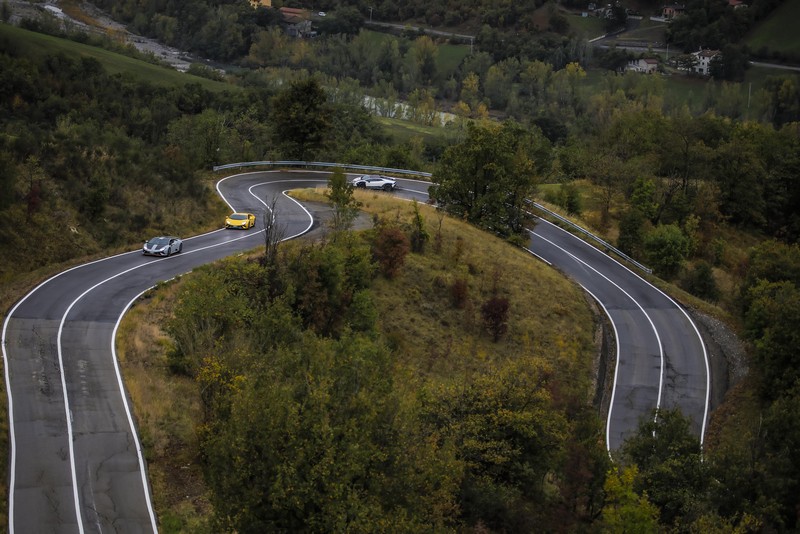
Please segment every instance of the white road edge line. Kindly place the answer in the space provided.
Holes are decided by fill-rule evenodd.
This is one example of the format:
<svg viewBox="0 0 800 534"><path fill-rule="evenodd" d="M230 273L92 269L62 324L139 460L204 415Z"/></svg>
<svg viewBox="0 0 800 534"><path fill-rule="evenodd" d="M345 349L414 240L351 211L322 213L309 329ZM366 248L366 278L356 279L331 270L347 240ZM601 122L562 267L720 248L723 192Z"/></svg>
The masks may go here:
<svg viewBox="0 0 800 534"><path fill-rule="evenodd" d="M150 264L146 263L129 268L101 281L87 289L71 302L63 314L59 326L57 337L57 349L66 415L69 444L70 466L72 475L74 502L79 531L82 534L84 530L80 504L79 491L77 483L76 467L74 455L73 434L73 422L70 408L63 362L62 339L63 330L67 317L75 305L86 295L98 287L113 279ZM138 438L135 427L131 426L131 432L138 446ZM149 499L146 499L151 518L154 514ZM140 458L140 471L144 472L144 466ZM164 261L177 255L163 258L155 261ZM120 391L124 401L124 390ZM112 351L113 349L113 335L112 337ZM128 423L132 423L131 418ZM116 360L114 362L116 368Z"/></svg>
<svg viewBox="0 0 800 534"><path fill-rule="evenodd" d="M181 257L177 254L132 267L105 279L92 286L79 295L68 307L63 314L59 327L57 337L57 348L65 408L67 420L70 459L73 485L74 501L80 534L84 532L82 517L80 510L80 504L74 455L72 420L69 405L63 361L61 339L64 325L67 317L74 306L86 295L103 284L123 275L156 262L165 261ZM145 488L146 500L150 516L154 519L154 513L149 497L149 492ZM144 481L147 482L143 459L140 454L140 469ZM186 253L179 253L186 255L199 252L222 244L203 247ZM137 434L134 426L130 426L131 432L137 444L137 453L139 448ZM246 238L252 234L248 234L225 243ZM120 390L121 396L125 399L124 390ZM117 366L116 357L113 364ZM126 412L128 412L128 407L126 402ZM132 424L132 418L128 420Z"/></svg>
<svg viewBox="0 0 800 534"><path fill-rule="evenodd" d="M528 232L549 243L596 273L618 289L624 294L639 308L650 324L659 346L660 366L660 373L659 384L656 408L656 417L661 404L664 374L664 354L660 336L651 318L640 304L628 293L617 284L588 263L546 238L533 232L532 230L528 230ZM617 383L616 371L607 421L606 436L606 443L610 453L610 428L611 416L613 409ZM617 336L617 344L619 348L619 339Z"/></svg>
<svg viewBox="0 0 800 534"><path fill-rule="evenodd" d="M47 280L37 286L17 303L8 314L4 323L2 335L2 348L5 367L5 375L9 414L9 426L11 454L9 502L9 533L13 534L14 530L14 495L16 464L16 449L15 434L13 414L13 402L9 372L8 356L6 350L6 334L9 321L18 307L38 289L52 280L72 270L96 263L102 261L106 261L117 256L134 253L137 251L132 251L101 259L89 263L76 266L61 272ZM702 447L707 421L710 391L710 377L708 357L705 345L695 324L683 308L677 305L674 300L649 282L613 258L610 258L624 268L663 295L682 311L694 329L703 350L706 370L706 401L700 441ZM275 173L278 172L288 172L286 171L255 171L255 172L235 174L224 178L218 181L216 187L218 193L226 204L233 209L231 205L219 189L219 184L227 179L248 174L259 174L265 172ZM61 368L62 382L62 387L64 388L65 406L67 402L66 395L66 389L63 383L64 379L63 366L61 360L61 352L60 348L61 334L61 328L60 326L58 339L59 349L59 356ZM283 194L295 202L308 214L312 221L308 228L303 232L291 237L296 237L308 231L313 224L313 218L309 212L296 200L288 196L284 190ZM550 243L589 267L602 276L621 290L621 288L612 282L598 271L570 253L562 249L553 243ZM609 408L609 423L611 410L613 406L613 401L616 388L616 370L615 372L614 389L612 393L612 402ZM148 263L133 268L118 274L100 283L102 283L132 270L150 264ZM72 307L85 293L72 303L62 319L62 326L67 313ZM307 172L313 172L323 174L329 174L329 171L304 171ZM134 430L133 432L134 438L137 442L137 451L139 451L138 438ZM552 225L558 228L579 240L579 238L555 225ZM403 178L404 180L415 181L422 183L429 183L424 181ZM663 349L661 349L662 367L661 372L663 377ZM627 295L635 302L644 313L642 307L629 295L622 290ZM661 388L661 383L659 386L659 405L660 407ZM74 481L74 472L75 468L73 459L72 465L73 479ZM618 353L617 368L619 364L619 344L617 350ZM660 348L662 346L657 332L656 333ZM72 431L71 427L71 423L68 423L70 436ZM70 452L72 456L72 445L70 437ZM142 465L142 473L145 481L146 479L143 469L143 462ZM78 504L77 491L75 495L76 505ZM203 250L217 245L212 245L198 250ZM67 408L67 420L70 421L69 412ZM82 532L83 531L82 522L78 521ZM221 230L215 230L206 234L208 234L220 231ZM645 314L653 327L652 322L645 312ZM170 258L164 258L156 261L162 261ZM599 302L591 293L587 290L588 293ZM612 321L612 326L614 326L616 336L616 327ZM115 356L114 362L116 368L117 362ZM545 240L549 242L545 237L538 236ZM248 236L244 236L236 239L242 239ZM93 289L101 284L98 284L89 290ZM120 393L124 396L124 390ZM148 497L148 507L149 505L149 494ZM533 255L537 255L529 250ZM607 445L608 443L608 433L607 435ZM549 224L549 221L543 221ZM151 509L151 518L153 516ZM199 235L192 237L200 237ZM528 231L533 234L533 231Z"/></svg>
<svg viewBox="0 0 800 534"><path fill-rule="evenodd" d="M567 251L543 237L538 236L547 241L580 262L593 270L621 291L633 301L646 317L654 332L659 346L660 358L660 376L656 412L657 419L657 412L660 408L663 391L664 363L664 355L662 343L658 332L652 320L641 305L629 294L618 285L594 268ZM708 370L708 360L705 346L695 324L684 310L679 306L667 295L613 258L610 258L614 261L662 294L673 303L676 307L682 311L692 325L701 343L703 349L706 368L706 403L700 441L702 447L705 430L708 408L708 400L710 391L709 382L710 378ZM230 204L219 189L219 184L223 181L238 176L254 174L271 173L278 173L283 171L272 170L270 171L256 171L245 173L241 173L223 178L217 182L217 188L218 192L225 202L232 208ZM609 407L609 415L607 425L607 431L606 435L607 447L609 446L609 438L608 434L610 427L610 419L616 387L616 371L612 395L612 401ZM305 172L310 173L329 174L329 171L288 171L298 173ZM541 220L557 228L578 239L576 236L541 218ZM526 248L524 249L540 259L551 265L551 264L530 250ZM250 188L249 192L261 202L264 203L262 200L252 193L252 188L262 184L256 184ZM295 202L302 208L303 206L296 199L286 196ZM291 182L297 180L280 180L279 182ZM419 180L409 180L414 181L421 183L430 183ZM615 328L615 336L618 338L616 327ZM412 191L423 194L428 194L423 192ZM358 174L356 173L347 173L350 174ZM528 230L532 233L536 233L535 232Z"/></svg>
<svg viewBox="0 0 800 534"><path fill-rule="evenodd" d="M15 475L16 458L15 429L13 419L13 398L12 398L8 356L6 352L6 333L9 320L14 311L23 302L24 298L16 304L6 317L3 328L2 337L2 350L4 365L4 374L8 404L8 416L10 445L10 464L9 493L8 497L9 505L8 530L9 534L14 534L14 497Z"/></svg>
<svg viewBox="0 0 800 534"><path fill-rule="evenodd" d="M642 277L630 268L611 256L606 254L607 257L616 263L669 300L676 308L680 310L692 326L699 341L703 352L704 361L706 372L706 390L704 412L700 438L701 449L704 443L704 438L707 424L710 400L710 392L711 388L710 381L710 367L708 355L705 343L695 323L683 307L663 291ZM540 218L538 219L585 243L585 242L577 236L554 224L544 219Z"/></svg>
<svg viewBox="0 0 800 534"><path fill-rule="evenodd" d="M16 476L16 451L15 430L13 412L13 399L10 376L10 366L6 349L7 342L6 338L8 325L16 310L39 289L53 280L71 271L124 255L134 252L126 252L120 254L96 260L69 268L41 282L15 304L6 316L2 333L2 349L4 364L4 371L8 401L8 416L11 456L10 465L9 493L8 497L9 505L9 534L14 534L14 500ZM63 373L62 368L58 372Z"/></svg>
<svg viewBox="0 0 800 534"><path fill-rule="evenodd" d="M125 315L140 297L155 286L151 286L134 297L124 308L118 318L113 329L111 339L111 345L112 359L117 379L120 394L136 448L145 500L150 518L152 528L154 533L158 532L154 509L152 505L150 494L150 488L145 467L143 452L129 405L119 365L116 349L116 336L120 325Z"/></svg>
<svg viewBox="0 0 800 534"><path fill-rule="evenodd" d="M616 394L617 377L619 369L620 353L620 346L618 341L616 343L616 357L612 395L609 404L609 415L606 432L607 450L610 459L611 457L611 451L609 445L608 434L610 430L610 414ZM601 300L597 298L594 294L581 284L579 284L583 289L587 293L601 306L612 325L614 332L615 340L619 339L617 327L611 315Z"/></svg>
<svg viewBox="0 0 800 534"><path fill-rule="evenodd" d="M66 269L40 283L17 302L8 313L4 321L1 340L8 407L8 414L10 458L9 488L8 501L9 505L8 528L9 534L14 534L15 530L14 502L15 498L16 468L16 438L14 422L13 397L10 375L10 368L6 337L9 323L15 312L24 302L45 285L71 271L126 255L141 253L138 249L95 260ZM65 417L67 423L74 497L79 530L83 533L83 525L80 514L80 507L77 488L72 437L72 419L69 407L65 383L64 369L61 348L61 334L67 314L78 301L89 292L105 282L136 269L152 264L154 262L149 262L123 271L93 286L72 302L63 315L59 328L57 341L61 379L65 405ZM286 195L306 212L311 220L306 230L286 239L294 238L308 231L313 225L313 216L298 201ZM149 484L146 484L145 492L151 521L154 521L154 513L149 496ZM217 184L217 191L221 198L233 209L231 205L219 189L219 183L237 174L221 179ZM139 440L135 427L131 426L132 435L137 445L137 454L140 450ZM224 244L220 243L187 252L181 252L182 256ZM143 481L147 482L142 455L139 454L140 465ZM222 231L218 229L185 239L184 241ZM114 345L115 328L111 346L116 370L117 364ZM170 256L152 261L166 261L179 256ZM245 239L252 234L248 234L230 241ZM120 388L120 393L125 401L125 392ZM125 406L131 421L126 401Z"/></svg>
<svg viewBox="0 0 800 534"><path fill-rule="evenodd" d="M552 266L552 263L530 249L526 247L522 247L523 249L529 253L549 266ZM589 293L588 291L587 289L587 293Z"/></svg>
<svg viewBox="0 0 800 534"><path fill-rule="evenodd" d="M9 534L14 534L14 500L16 476L16 450L15 431L13 413L13 397L11 389L10 369L6 347L6 338L8 325L15 311L31 296L41 288L53 280L71 271L128 254L142 253L138 250L119 254L72 267L53 276L38 285L16 303L5 318L2 336L2 348L5 371L4 371L8 401L8 416L11 456L9 482ZM61 350L61 332L67 315L74 305L89 292L106 282L136 269L144 267L158 261L164 261L204 250L249 237L251 233L227 242L209 246L167 257L156 259L150 262L135 266L106 279L91 287L72 302L63 315L58 331L57 342L61 379L65 405L65 417L67 423L74 497L80 533L84 530L79 510L80 508L77 488L72 437L72 421L65 384L64 368ZM217 232L222 230L216 230L187 239L187 240ZM138 441L138 436L132 427L133 438Z"/></svg>

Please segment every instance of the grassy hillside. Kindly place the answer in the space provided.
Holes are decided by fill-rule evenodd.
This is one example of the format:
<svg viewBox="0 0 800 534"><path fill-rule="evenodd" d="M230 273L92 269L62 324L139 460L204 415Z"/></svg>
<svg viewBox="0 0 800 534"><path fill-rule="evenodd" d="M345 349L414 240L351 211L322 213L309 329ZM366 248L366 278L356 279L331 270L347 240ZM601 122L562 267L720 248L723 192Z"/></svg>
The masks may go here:
<svg viewBox="0 0 800 534"><path fill-rule="evenodd" d="M752 50L761 55L775 52L800 57L800 41L797 37L797 25L800 20L800 2L794 0L784 1L784 2L763 21L755 27L747 38L745 42Z"/></svg>
<svg viewBox="0 0 800 534"><path fill-rule="evenodd" d="M0 38L12 42L20 56L38 58L50 54L61 53L71 58L90 57L99 61L109 74L125 74L142 81L146 81L157 85L168 86L182 85L190 83L197 83L207 90L217 92L235 90L235 86L179 72L171 68L161 66L99 48L64 39L30 31L6 24L0 22Z"/></svg>
<svg viewBox="0 0 800 534"><path fill-rule="evenodd" d="M378 313L381 332L393 349L396 371L395 382L412 397L424 381L457 382L523 358L535 357L552 372L554 389L584 390L588 402L592 393L592 370L597 352L594 342L594 318L579 288L525 252L457 220L441 219L433 209L420 205L431 240L424 254L410 254L397 280L377 280L372 293ZM166 354L171 342L163 330L181 285L185 279L165 286L144 297L125 318L118 339L127 387L133 400L147 457L156 507L163 531L202 531L209 517L210 507L198 457L196 429L201 417L201 401L196 382L168 373ZM454 307L448 294L455 279L467 280L469 299L478 304L496 283L511 304L508 334L496 344L481 330L479 306ZM407 220L411 215L411 205L380 193L358 193L367 213L390 220ZM318 201L324 199L319 191L306 191L297 196ZM441 235L441 247L436 252L436 236Z"/></svg>
<svg viewBox="0 0 800 534"><path fill-rule="evenodd" d="M590 40L605 34L604 22L601 18L593 16L584 17L578 14L568 13L567 12L566 17L569 23L571 31L580 36Z"/></svg>

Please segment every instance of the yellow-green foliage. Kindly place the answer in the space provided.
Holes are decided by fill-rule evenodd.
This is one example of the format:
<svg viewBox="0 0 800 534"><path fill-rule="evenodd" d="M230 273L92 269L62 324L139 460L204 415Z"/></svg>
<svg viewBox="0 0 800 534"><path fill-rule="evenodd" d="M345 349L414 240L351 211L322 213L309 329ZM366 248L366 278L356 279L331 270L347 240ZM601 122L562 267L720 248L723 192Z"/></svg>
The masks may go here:
<svg viewBox="0 0 800 534"><path fill-rule="evenodd" d="M444 529L483 522L497 506L499 516L531 521L531 507L542 506L548 492L559 491L557 483L544 484L545 474L560 471L562 454L577 425L564 406L585 403L590 396L594 319L579 288L527 253L462 222L444 217L429 206L417 205L429 238L422 253L409 253L394 280L377 276L369 286L369 300L377 313L377 332L343 330L339 339L316 337L309 331L262 354L247 334L269 323L254 317L252 325L233 325L218 342L204 345L205 364L193 389L189 378L178 379L167 372L167 354L175 350L160 328L195 276L254 292L264 279L224 275L259 268L249 259L229 259L221 266L190 275L133 312L125 319L123 362L155 481L158 515L183 529L202 524L206 509L205 491L195 488L194 506L179 498L170 483L176 459L163 452L176 443L187 451L180 456L196 484L200 469L192 460L201 445L186 429L199 425L208 479L215 492L211 497L229 525L241 525L235 514L249 514L258 508L263 525L286 525L284 511L291 511L300 526L306 518L332 525L343 508L335 502L325 502L323 515L312 513L320 490L303 483L304 474L345 498L360 514L358 525L404 525L412 530L426 524ZM415 205L384 194L356 191L357 199L378 224L411 231ZM507 332L496 344L482 326L480 307L492 294L506 297L510 304ZM282 244L281 256L296 271L295 254L320 250L300 241ZM267 512L260 488L267 482L288 496ZM247 465L263 474L255 487L236 489ZM321 189L299 192L305 200L325 201ZM460 491L483 495L479 505L468 505ZM463 297L456 303L452 289L456 281L463 281ZM209 404L209 388L228 387ZM407 502L403 490L425 498ZM282 321L283 329L295 330L299 324ZM264 458L258 443L272 451ZM361 483L375 489L358 492ZM587 441L600 447L597 435ZM219 417L230 409L230 421ZM276 319L285 312L270 312Z"/></svg>

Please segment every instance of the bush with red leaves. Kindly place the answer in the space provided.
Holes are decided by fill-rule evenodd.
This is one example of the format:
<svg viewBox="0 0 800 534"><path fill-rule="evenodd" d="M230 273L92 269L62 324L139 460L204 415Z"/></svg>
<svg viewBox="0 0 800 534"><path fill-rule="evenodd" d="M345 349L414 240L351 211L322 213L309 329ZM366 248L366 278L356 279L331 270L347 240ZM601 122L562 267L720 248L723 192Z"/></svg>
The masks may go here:
<svg viewBox="0 0 800 534"><path fill-rule="evenodd" d="M508 298L497 296L492 296L481 306L481 311L485 327L492 336L494 343L498 341L502 335L506 333L508 327L509 303Z"/></svg>

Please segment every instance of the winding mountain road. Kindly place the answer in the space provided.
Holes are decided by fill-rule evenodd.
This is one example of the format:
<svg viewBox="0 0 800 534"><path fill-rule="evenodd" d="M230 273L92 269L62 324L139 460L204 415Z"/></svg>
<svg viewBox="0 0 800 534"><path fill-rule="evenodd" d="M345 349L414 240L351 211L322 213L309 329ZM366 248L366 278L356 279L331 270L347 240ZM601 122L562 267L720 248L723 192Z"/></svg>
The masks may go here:
<svg viewBox="0 0 800 534"><path fill-rule="evenodd" d="M116 358L114 339L120 319L139 296L160 281L171 279L196 267L263 244L263 232L220 230L186 239L182 253L165 258L144 257L139 250L96 261L64 271L35 288L10 310L3 325L2 337L10 420L9 532L157 532L143 455ZM617 341L617 370L607 429L608 450L615 451L641 420L659 406L678 407L691 418L693 431L703 439L708 413L709 374L704 344L688 315L672 300L626 268L583 241L542 220L530 234L530 250L580 283L605 309L614 327ZM287 238L297 237L320 225L302 205L282 193L288 189L322 186L327 182L327 173L274 171L239 174L221 180L216 188L232 209L256 213L260 220L268 213L266 200L276 198L276 216ZM429 183L399 178L397 195L425 202Z"/></svg>

